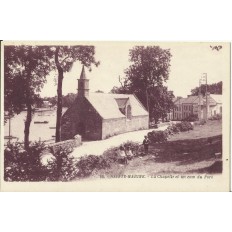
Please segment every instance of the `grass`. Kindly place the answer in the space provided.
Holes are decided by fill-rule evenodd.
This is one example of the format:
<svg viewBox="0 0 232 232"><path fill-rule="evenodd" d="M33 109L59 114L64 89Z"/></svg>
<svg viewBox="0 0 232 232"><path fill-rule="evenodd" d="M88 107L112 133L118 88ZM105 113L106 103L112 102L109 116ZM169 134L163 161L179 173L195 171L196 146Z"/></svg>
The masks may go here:
<svg viewBox="0 0 232 232"><path fill-rule="evenodd" d="M208 121L205 125L199 126L201 125L196 125L194 126L194 130L187 132L183 132L175 135L168 140L170 141L182 140L189 139L194 139L212 137L212 136L221 135L222 133L222 122L220 121Z"/></svg>
<svg viewBox="0 0 232 232"><path fill-rule="evenodd" d="M142 174L151 175L162 174L185 173L222 173L222 164L221 157L215 157L215 153L222 153L222 126L220 121L210 121L202 126L195 126L193 131L179 133L172 136L167 142L158 144L151 145L149 148L149 155L142 157L136 157L129 161L127 165L121 165L116 163L108 169L100 170L96 170L93 174L93 176L105 175L107 177L114 175Z"/></svg>

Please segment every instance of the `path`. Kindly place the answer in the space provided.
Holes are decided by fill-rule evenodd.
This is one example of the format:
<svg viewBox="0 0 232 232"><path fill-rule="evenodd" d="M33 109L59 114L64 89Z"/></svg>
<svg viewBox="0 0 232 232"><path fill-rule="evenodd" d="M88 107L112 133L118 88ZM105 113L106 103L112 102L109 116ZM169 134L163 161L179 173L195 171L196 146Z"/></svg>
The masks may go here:
<svg viewBox="0 0 232 232"><path fill-rule="evenodd" d="M145 135L149 132L155 130L165 130L167 127L167 125L163 126L161 126L157 129L153 129L136 131L125 133L118 135L114 136L104 140L96 141L83 142L82 146L75 148L73 152L72 153L73 156L77 158L82 156L91 154L94 155L102 155L104 151L112 147L118 146L123 143L127 141L130 141L142 143L143 140Z"/></svg>

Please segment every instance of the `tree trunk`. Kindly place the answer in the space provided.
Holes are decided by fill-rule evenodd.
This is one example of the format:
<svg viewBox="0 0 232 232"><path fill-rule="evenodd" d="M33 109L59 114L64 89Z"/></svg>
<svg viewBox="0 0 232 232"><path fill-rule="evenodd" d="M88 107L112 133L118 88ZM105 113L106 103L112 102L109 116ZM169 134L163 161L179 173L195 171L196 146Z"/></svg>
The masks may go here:
<svg viewBox="0 0 232 232"><path fill-rule="evenodd" d="M55 57L55 62L57 67L58 73L58 77L57 94L57 113L56 130L56 142L62 141L61 140L61 127L62 109L62 88L63 74L63 70L59 63L58 59L59 47L56 48Z"/></svg>
<svg viewBox="0 0 232 232"><path fill-rule="evenodd" d="M62 141L61 140L61 126L62 110L62 88L63 74L63 70L62 72L58 71L59 72L58 77L57 95L57 113L56 130L56 142Z"/></svg>
<svg viewBox="0 0 232 232"><path fill-rule="evenodd" d="M27 114L25 123L24 136L24 149L27 150L28 150L29 146L29 140L30 126L32 118L32 109L31 105L29 101L28 100L26 105L27 107Z"/></svg>

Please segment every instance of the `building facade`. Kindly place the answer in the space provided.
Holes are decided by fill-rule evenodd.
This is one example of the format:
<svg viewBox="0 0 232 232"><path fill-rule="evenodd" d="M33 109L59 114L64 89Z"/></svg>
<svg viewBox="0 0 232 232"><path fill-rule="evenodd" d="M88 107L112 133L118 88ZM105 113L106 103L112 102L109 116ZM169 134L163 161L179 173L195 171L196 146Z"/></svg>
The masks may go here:
<svg viewBox="0 0 232 232"><path fill-rule="evenodd" d="M149 115L148 113L140 101L134 95L128 94L115 94L93 93L89 93L89 81L86 77L85 71L83 66L80 78L78 81L78 94L72 106L66 111L62 117L61 128L61 140L65 140L73 138L77 134L81 135L83 140L98 140L105 139L112 136L123 133L143 129L148 129L149 125Z"/></svg>
<svg viewBox="0 0 232 232"><path fill-rule="evenodd" d="M205 119L217 114L222 114L222 95L209 94L206 101L206 97L200 96L190 96L190 95L185 98L178 97L174 99L174 107L168 115L168 119L177 121L182 120L189 117L189 116L194 115L198 117L200 119ZM206 103L207 100L207 104Z"/></svg>

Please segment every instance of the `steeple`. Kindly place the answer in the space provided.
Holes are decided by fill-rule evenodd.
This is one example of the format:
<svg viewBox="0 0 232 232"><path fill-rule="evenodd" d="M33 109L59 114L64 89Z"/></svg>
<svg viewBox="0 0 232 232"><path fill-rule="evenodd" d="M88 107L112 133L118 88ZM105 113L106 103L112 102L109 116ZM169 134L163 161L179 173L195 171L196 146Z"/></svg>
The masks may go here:
<svg viewBox="0 0 232 232"><path fill-rule="evenodd" d="M82 71L80 77L80 79L86 79L86 77L84 65L82 67Z"/></svg>
<svg viewBox="0 0 232 232"><path fill-rule="evenodd" d="M83 65L80 77L80 79L78 79L78 96L81 97L88 97L89 95L89 79L86 78L85 70L84 65Z"/></svg>

